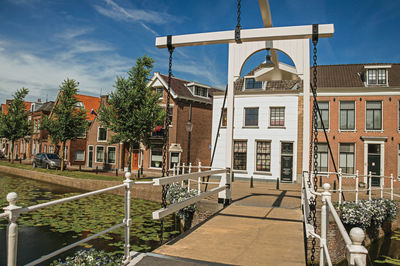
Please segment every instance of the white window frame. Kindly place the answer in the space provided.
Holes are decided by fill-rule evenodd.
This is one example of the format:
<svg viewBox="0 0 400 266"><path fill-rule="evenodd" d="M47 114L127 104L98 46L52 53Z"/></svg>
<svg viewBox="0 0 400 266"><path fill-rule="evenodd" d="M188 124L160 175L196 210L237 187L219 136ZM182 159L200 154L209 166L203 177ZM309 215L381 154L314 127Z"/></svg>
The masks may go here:
<svg viewBox="0 0 400 266"><path fill-rule="evenodd" d="M94 150L95 156L95 163L104 163L105 156L104 155L105 151L105 147L102 145L96 145ZM102 147L103 149L103 161L101 162L98 161L97 158L98 160L97 155L97 149L98 147Z"/></svg>
<svg viewBox="0 0 400 266"><path fill-rule="evenodd" d="M254 79L256 83L257 82L259 82L255 80L255 76L247 76L245 77L244 78L244 79L242 91L250 90L248 91L255 90L265 90L264 82L261 81L261 88L256 88L246 89L246 79Z"/></svg>
<svg viewBox="0 0 400 266"><path fill-rule="evenodd" d="M386 67L375 67L371 68L368 68L366 74L366 84L369 86L388 86L388 68ZM374 84L372 83L371 85L369 82L369 73L371 70L376 71L376 83ZM381 69L385 70L385 83L381 84L379 84L379 70L383 70Z"/></svg>
<svg viewBox="0 0 400 266"><path fill-rule="evenodd" d="M149 167L151 169L162 169L162 160L160 166L160 167L151 166L152 162L152 155L153 149L154 148L150 147L150 157L149 164L150 162ZM161 155L162 157L162 154Z"/></svg>
<svg viewBox="0 0 400 266"><path fill-rule="evenodd" d="M257 174L271 174L272 172L272 160L273 162L272 155L272 140L270 139L256 139L254 142L254 173ZM257 170L257 142L268 142L270 145L270 171L267 171Z"/></svg>
<svg viewBox="0 0 400 266"><path fill-rule="evenodd" d="M338 131L341 132L356 132L357 130L357 101L355 100L339 100L339 105L338 122ZM341 108L341 103L343 102L354 102L354 129L341 129L341 114L340 116Z"/></svg>
<svg viewBox="0 0 400 266"><path fill-rule="evenodd" d="M330 131L330 120L331 116L330 112L331 108L330 105L330 101L328 100L322 100L317 102L326 103L327 101L328 105L328 125L324 124L326 131ZM323 128L322 127L317 129L319 131L323 131ZM317 120L319 119L319 114L317 114L318 119ZM322 116L322 113L321 114Z"/></svg>
<svg viewBox="0 0 400 266"><path fill-rule="evenodd" d="M270 106L269 109L269 116L267 116L269 127L270 128L285 128L286 126L286 106ZM272 111L270 111L274 108L283 108L284 110L284 124L283 126L279 126L271 125Z"/></svg>
<svg viewBox="0 0 400 266"><path fill-rule="evenodd" d="M365 132L384 132L383 110L384 110L383 105L384 104L383 100L367 100L366 102L365 100L365 105L364 110L365 118L364 116L365 129L364 127ZM367 102L381 102L381 129L367 129Z"/></svg>
<svg viewBox="0 0 400 266"><path fill-rule="evenodd" d="M117 154L117 150L116 146L107 146L107 164L110 164L114 165L116 164ZM110 163L109 160L109 150L110 148L114 148L115 150L115 156L114 163Z"/></svg>
<svg viewBox="0 0 400 266"><path fill-rule="evenodd" d="M194 85L193 90L193 95L195 95L196 97L207 98L205 99L209 98L208 95L208 88L203 87L198 85ZM207 96L200 95L196 94L196 89L197 87L203 90L204 89L206 90L206 94Z"/></svg>
<svg viewBox="0 0 400 266"><path fill-rule="evenodd" d="M340 142L338 146L338 152L339 158L338 165L340 169L340 154L341 154L340 150L340 146L343 144L353 144L354 148L353 157L353 167L354 173L352 174L356 174L356 144L355 142ZM328 168L329 166L329 159L328 161ZM329 153L329 149L328 148L328 152ZM328 157L329 157L329 155L328 153ZM343 172L343 169L342 170Z"/></svg>
<svg viewBox="0 0 400 266"><path fill-rule="evenodd" d="M85 150L75 150L74 159L74 161L78 162L82 162L85 161L85 155L86 157ZM79 151L83 152L83 159L81 160L77 160L76 157L76 152L78 152Z"/></svg>
<svg viewBox="0 0 400 266"><path fill-rule="evenodd" d="M243 128L259 128L260 120L260 109L257 105L256 107L248 106L247 108L247 106L243 108ZM246 125L246 109L256 109L258 110L257 119L257 125Z"/></svg>
<svg viewBox="0 0 400 266"><path fill-rule="evenodd" d="M98 127L97 132L97 142L107 142L108 135L108 131L107 128L102 127ZM100 129L105 129L106 131L106 139L104 140L99 140L99 135Z"/></svg>
<svg viewBox="0 0 400 266"><path fill-rule="evenodd" d="M169 152L169 161L171 165L172 159L172 153L176 153L180 154L178 156L178 164L182 163L181 162L181 158L182 152L176 151L171 151L173 152ZM168 169L173 169L174 167L170 168Z"/></svg>

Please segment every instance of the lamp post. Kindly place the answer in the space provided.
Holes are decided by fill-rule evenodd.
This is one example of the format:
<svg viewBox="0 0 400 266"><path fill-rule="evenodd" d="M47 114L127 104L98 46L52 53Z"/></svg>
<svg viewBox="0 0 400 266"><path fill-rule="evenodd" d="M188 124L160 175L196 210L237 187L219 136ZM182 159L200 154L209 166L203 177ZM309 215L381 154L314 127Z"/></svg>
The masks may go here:
<svg viewBox="0 0 400 266"><path fill-rule="evenodd" d="M188 140L187 157L187 164L189 167L190 161L190 148L191 138L191 134L193 127L193 125L191 121L192 106L190 105L189 115L189 119L186 124L186 130L188 133Z"/></svg>

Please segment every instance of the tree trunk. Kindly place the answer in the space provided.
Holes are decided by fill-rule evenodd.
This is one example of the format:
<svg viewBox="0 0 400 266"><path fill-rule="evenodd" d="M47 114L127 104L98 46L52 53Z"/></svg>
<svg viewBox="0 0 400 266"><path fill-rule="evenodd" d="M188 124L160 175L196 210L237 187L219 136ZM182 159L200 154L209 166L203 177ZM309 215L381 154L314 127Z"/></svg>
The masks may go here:
<svg viewBox="0 0 400 266"><path fill-rule="evenodd" d="M11 155L10 153L11 158L11 162L13 165L14 161L14 155L13 157L14 151L14 140L11 140Z"/></svg>
<svg viewBox="0 0 400 266"><path fill-rule="evenodd" d="M131 141L129 144L129 157L128 168L128 172L130 172L131 174L132 161L133 145Z"/></svg>
<svg viewBox="0 0 400 266"><path fill-rule="evenodd" d="M62 142L61 153L61 169L59 170L63 171L64 169L64 159L65 153L64 155L65 149L65 141Z"/></svg>

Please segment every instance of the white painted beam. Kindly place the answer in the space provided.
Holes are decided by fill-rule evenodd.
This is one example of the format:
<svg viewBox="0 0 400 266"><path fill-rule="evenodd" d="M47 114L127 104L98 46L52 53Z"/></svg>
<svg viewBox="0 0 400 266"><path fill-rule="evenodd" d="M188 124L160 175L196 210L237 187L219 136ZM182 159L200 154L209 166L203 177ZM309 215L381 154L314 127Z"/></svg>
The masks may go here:
<svg viewBox="0 0 400 266"><path fill-rule="evenodd" d="M220 191L224 190L227 188L225 186L221 186L216 188L215 188L196 196L180 202L169 205L167 208L162 208L158 210L157 210L152 213L153 219L160 219L181 209L185 207L195 203L207 197L217 193Z"/></svg>
<svg viewBox="0 0 400 266"><path fill-rule="evenodd" d="M272 20L270 7L269 2L269 0L259 0L259 2L260 10L263 22L263 24L265 28L272 27Z"/></svg>
<svg viewBox="0 0 400 266"><path fill-rule="evenodd" d="M310 39L312 36L312 25L306 25L304 26L278 27L272 28L245 29L241 31L241 42L248 42L272 40L306 39ZM203 45L216 44L235 43L234 30L229 31L211 32L203 33L180 35L172 36L172 47L179 47ZM334 24L319 24L319 38L323 38L332 37L334 32ZM159 48L167 48L167 37L156 37L156 46Z"/></svg>
<svg viewBox="0 0 400 266"><path fill-rule="evenodd" d="M222 169L218 170L214 170L199 172L194 172L189 174L185 174L165 177L154 179L153 178L154 186L165 185L190 179L194 179L200 177L204 177L223 173L227 173L225 169Z"/></svg>

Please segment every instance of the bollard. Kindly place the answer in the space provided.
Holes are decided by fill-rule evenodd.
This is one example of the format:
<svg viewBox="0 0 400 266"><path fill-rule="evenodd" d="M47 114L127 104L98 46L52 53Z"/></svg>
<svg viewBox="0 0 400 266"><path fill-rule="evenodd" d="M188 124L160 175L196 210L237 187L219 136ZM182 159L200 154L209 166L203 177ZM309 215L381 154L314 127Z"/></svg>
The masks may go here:
<svg viewBox="0 0 400 266"><path fill-rule="evenodd" d="M253 176L251 176L250 181L250 188L254 188L253 181Z"/></svg>
<svg viewBox="0 0 400 266"><path fill-rule="evenodd" d="M276 189L279 190L280 189L279 186L279 177L277 177L276 182Z"/></svg>
<svg viewBox="0 0 400 266"><path fill-rule="evenodd" d="M355 227L350 230L350 231L349 235L352 242L352 244L351 245L347 245L348 250L347 253L347 262L351 265L367 265L366 263L366 259L368 252L368 251L362 244L365 238L365 234L363 230L359 227ZM354 262L357 260L359 263Z"/></svg>
<svg viewBox="0 0 400 266"><path fill-rule="evenodd" d="M20 164L22 164L22 158L19 159Z"/></svg>
<svg viewBox="0 0 400 266"><path fill-rule="evenodd" d="M98 174L98 166L96 166L96 168L95 173Z"/></svg>
<svg viewBox="0 0 400 266"><path fill-rule="evenodd" d="M118 166L115 171L115 176L118 176Z"/></svg>
<svg viewBox="0 0 400 266"><path fill-rule="evenodd" d="M336 193L336 180L334 180L333 185L333 193Z"/></svg>
<svg viewBox="0 0 400 266"><path fill-rule="evenodd" d="M322 187L322 176L320 176L319 181L319 187Z"/></svg>
<svg viewBox="0 0 400 266"><path fill-rule="evenodd" d="M138 168L137 171L137 177L139 180L140 176L140 168Z"/></svg>
<svg viewBox="0 0 400 266"><path fill-rule="evenodd" d="M125 175L126 179L124 180L125 188L125 217L123 221L124 225L125 232L124 257L124 265L128 265L131 260L130 251L130 227L132 222L130 217L131 201L131 191L130 191L133 184L133 181L129 178L131 178L131 174L132 173L128 172Z"/></svg>
<svg viewBox="0 0 400 266"><path fill-rule="evenodd" d="M7 265L12 266L17 265L17 254L18 232L18 225L16 221L19 215L19 210L22 207L16 206L16 202L19 196L14 192L10 192L12 193L8 193L6 198L9 204L10 205L4 208L5 213L8 213L9 217L8 216L9 223L7 229Z"/></svg>
<svg viewBox="0 0 400 266"><path fill-rule="evenodd" d="M79 170L81 173L81 165L79 165Z"/></svg>

